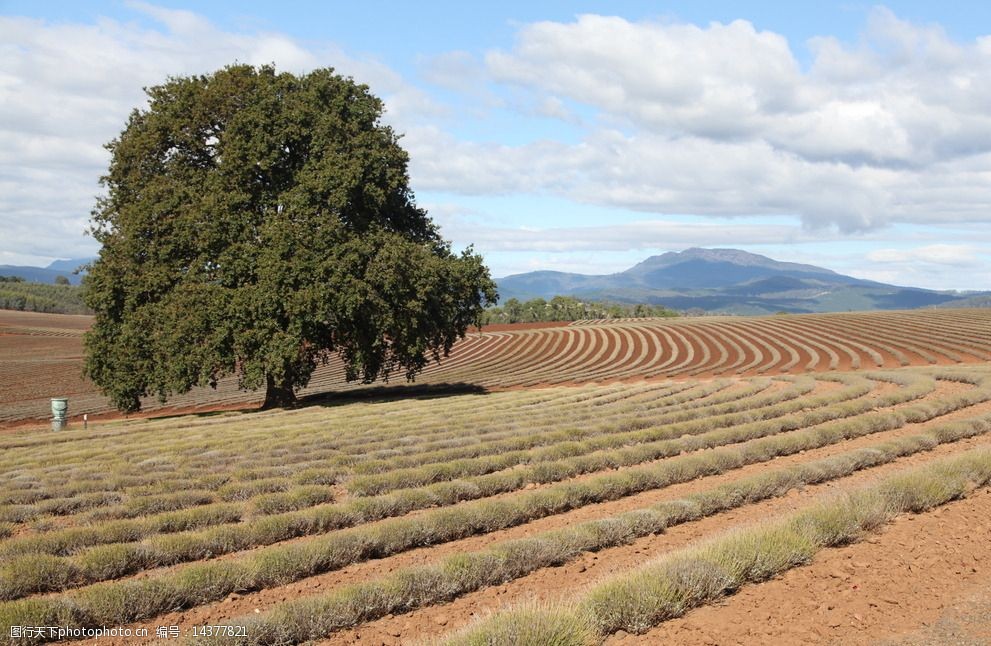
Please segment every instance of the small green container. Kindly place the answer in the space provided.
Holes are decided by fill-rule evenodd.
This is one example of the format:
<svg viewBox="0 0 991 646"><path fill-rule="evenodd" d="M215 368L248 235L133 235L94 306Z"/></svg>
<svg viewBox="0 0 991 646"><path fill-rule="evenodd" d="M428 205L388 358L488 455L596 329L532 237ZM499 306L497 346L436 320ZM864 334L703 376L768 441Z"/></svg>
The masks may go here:
<svg viewBox="0 0 991 646"><path fill-rule="evenodd" d="M67 427L68 419L68 398L51 398L52 426L53 431L60 431Z"/></svg>

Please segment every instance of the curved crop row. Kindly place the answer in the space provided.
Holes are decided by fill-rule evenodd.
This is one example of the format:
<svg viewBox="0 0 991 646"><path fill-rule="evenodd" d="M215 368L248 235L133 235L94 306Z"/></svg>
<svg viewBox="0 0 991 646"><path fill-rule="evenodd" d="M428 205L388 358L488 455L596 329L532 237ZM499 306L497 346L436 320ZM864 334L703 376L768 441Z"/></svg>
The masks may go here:
<svg viewBox="0 0 991 646"><path fill-rule="evenodd" d="M484 551L451 556L435 565L405 569L382 580L347 586L332 593L280 604L267 616L243 618L232 623L248 627L248 639L208 640L213 643L263 644L296 643L325 637L333 632L390 613L403 612L427 604L447 600L484 586L503 583L542 567L558 565L582 553L627 543L640 536L660 532L668 527L783 494L799 486L824 482L952 442L991 431L991 421L982 418L944 425L917 436L906 437L812 462L748 477L675 501L662 503L609 518L585 522L574 527L498 544ZM101 609L96 591L63 600L28 602L0 608L0 614L33 613L75 623L115 622L139 619L148 606L148 591L160 595L171 587L175 596L194 594L188 582L205 574L199 571L198 576L153 584L145 581L129 582L130 598L141 599L127 608ZM273 573L267 569L278 563L287 573L286 560L273 554L240 568L236 566L224 570L226 576L212 578L223 594L232 589L251 589ZM342 558L342 551L317 546L308 558L297 552L301 564ZM509 502L501 512L512 516L519 506ZM967 479L955 490L966 491ZM300 574L309 576L309 564ZM381 555L381 546L372 552ZM972 458L956 458L952 463Z"/></svg>
<svg viewBox="0 0 991 646"><path fill-rule="evenodd" d="M678 319L624 319L584 322L569 326L490 332L469 332L440 363L430 364L417 379L422 384L465 384L496 388L597 381L772 374L991 360L991 310L932 310L754 317L709 317ZM108 403L91 386L75 376L67 382L61 375L76 375L81 348L68 352L82 331L74 330L65 337L29 337L41 340L58 339L67 348L49 350L65 357L57 363L17 362L16 378L2 379L8 366L0 362L0 383L21 384L8 394L8 388L0 385L0 422L47 414L48 400L36 399L37 384L58 385L72 396L72 414L109 412ZM261 394L238 391L235 377L222 379L216 390L200 389L172 398L169 408L226 407L257 404ZM342 364L335 358L318 368L300 395L365 390L362 384L345 382ZM147 401L149 411L162 408L157 402Z"/></svg>
<svg viewBox="0 0 991 646"><path fill-rule="evenodd" d="M494 386L528 385L620 379L743 374L774 374L800 371L895 367L918 363L938 364L987 360L991 353L991 339L977 328L991 326L991 314L949 310L910 312L852 313L736 319L647 319L584 323L572 326L470 335L455 347L450 358L427 368L420 379L430 382L468 382Z"/></svg>
<svg viewBox="0 0 991 646"><path fill-rule="evenodd" d="M991 396L982 388L933 405L916 405L909 409L863 414L851 419L823 424L808 412L784 425L749 424L655 443L636 450L626 449L561 461L550 472L536 467L488 481L489 487L519 489L523 483L560 480L572 475L668 457L673 459L623 473L625 486L619 487L613 476L600 476L583 485L564 484L557 487L561 492L578 491L563 498L552 490L523 496L520 500L549 496L548 503L527 506L529 519L596 501L613 498L750 464L859 436L896 428L909 421L922 421ZM16 559L0 570L0 597L13 598L31 592L55 589L116 577L142 569L265 544L257 530L272 532L276 524L229 527L224 531L207 530L200 538L189 535L172 540L166 537L143 543L95 548L73 559L29 555ZM468 507L460 506L453 511L438 510L412 520L397 520L370 529L332 535L309 544L318 553L346 553L362 544L373 551L361 551L362 559L445 539L437 527L450 527L450 519L431 526L429 517L457 517L458 536L474 533L494 522L515 524L497 502L485 501ZM281 563L293 558L300 548L273 548L258 557ZM405 537L386 550L377 537ZM893 400L910 401L911 396L899 391L889 396ZM741 443L737 446L698 454L699 449L720 447ZM361 501L354 501L351 513L362 513ZM324 510L324 531L334 510ZM220 569L234 568L233 562L225 562ZM484 477L475 485L485 490ZM787 429L799 429L790 433L778 434ZM466 527L464 518L475 519Z"/></svg>
<svg viewBox="0 0 991 646"><path fill-rule="evenodd" d="M840 497L818 503L768 523L723 534L701 545L685 548L594 586L582 595L576 607L557 610L503 611L451 638L443 644L498 645L513 643L508 636L521 631L520 621L529 622L531 643L554 643L563 646L583 646L598 643L607 636L622 630L637 634L704 604L710 603L748 583L760 583L785 570L807 562L822 548L855 542L901 513L920 513L963 496L974 487L985 487L991 480L991 451L984 448L903 472ZM326 611L337 606L333 597L286 603L266 618L246 618L242 623L262 638L225 640L218 643L272 644L306 635L329 635L335 622Z"/></svg>

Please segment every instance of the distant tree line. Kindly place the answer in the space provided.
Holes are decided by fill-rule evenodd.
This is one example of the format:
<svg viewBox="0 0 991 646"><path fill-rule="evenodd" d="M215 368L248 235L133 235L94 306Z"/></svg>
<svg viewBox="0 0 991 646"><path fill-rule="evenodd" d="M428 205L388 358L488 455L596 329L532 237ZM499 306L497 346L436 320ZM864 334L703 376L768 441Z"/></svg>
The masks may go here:
<svg viewBox="0 0 991 646"><path fill-rule="evenodd" d="M624 318L677 317L676 312L660 306L643 304L627 305L612 303L582 301L572 297L556 296L548 301L542 298L537 298L521 302L517 299L511 297L500 307L492 307L485 310L482 320L483 324L559 321L571 321L595 319Z"/></svg>
<svg viewBox="0 0 991 646"><path fill-rule="evenodd" d="M54 284L28 282L18 276L6 277L0 276L0 309L48 313L71 314L87 314L92 312L84 305L81 286L70 285L68 279L62 276L57 277Z"/></svg>

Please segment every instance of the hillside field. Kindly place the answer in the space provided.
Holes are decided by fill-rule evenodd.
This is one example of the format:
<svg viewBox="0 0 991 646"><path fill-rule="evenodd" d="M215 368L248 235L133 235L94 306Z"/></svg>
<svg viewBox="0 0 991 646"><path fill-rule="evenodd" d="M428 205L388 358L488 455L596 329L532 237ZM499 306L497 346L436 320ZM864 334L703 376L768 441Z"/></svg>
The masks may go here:
<svg viewBox="0 0 991 646"><path fill-rule="evenodd" d="M84 317L0 312L0 469L0 634L13 645L57 641L59 634L24 628L61 627L63 638L86 644L826 644L987 643L991 538L991 310L929 310L905 312L607 321L475 331L416 382L371 388L344 384L338 364L323 366L294 410L257 411L258 395L238 392L230 381L176 398L160 416L112 419L103 397L80 377ZM69 395L73 426L59 434L45 428L48 396ZM107 415L82 430L78 414ZM178 626L178 637L156 636L158 627ZM97 638L88 632L106 627L119 632Z"/></svg>
<svg viewBox="0 0 991 646"><path fill-rule="evenodd" d="M440 364L430 364L416 380L417 385L493 390L544 385L764 375L979 362L991 361L991 309L961 309L752 317L707 317L684 319L630 319L494 326L468 334ZM108 401L82 377L82 335L90 325L91 317L41 314L0 310L0 426L50 416L49 398L69 396L71 420L80 421L82 415L114 415ZM171 399L165 407L153 398L143 402L146 411L166 410L183 412L258 407L263 394L239 391L234 377L227 377L215 389L199 388ZM333 359L318 368L302 397L370 389L366 386L346 382L341 364ZM409 387L400 377L387 386Z"/></svg>

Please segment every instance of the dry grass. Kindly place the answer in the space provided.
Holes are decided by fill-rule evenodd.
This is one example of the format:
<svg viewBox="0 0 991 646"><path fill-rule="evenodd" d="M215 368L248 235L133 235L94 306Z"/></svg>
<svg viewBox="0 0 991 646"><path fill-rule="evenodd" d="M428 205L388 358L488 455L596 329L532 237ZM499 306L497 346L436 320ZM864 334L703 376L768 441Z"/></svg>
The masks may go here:
<svg viewBox="0 0 991 646"><path fill-rule="evenodd" d="M78 626L114 625L147 619L167 610L213 602L235 591L268 589L362 561L510 527L575 509L874 434L959 411L991 397L989 371L940 369L682 384L652 384L521 391L430 400L374 401L278 413L125 423L75 436L12 436L0 439L5 461L0 478L0 594L0 619L10 622ZM281 605L252 624L263 644L318 638L342 627L444 600L680 524L831 479L991 430L986 418L927 425L925 432L783 469L771 469L674 501L454 556L428 567L399 570L387 578L338 589L332 595ZM793 527L760 538L783 546L780 551L757 555L743 538L723 561L708 552L702 569L676 562L669 573L685 595L671 601L704 600L743 582L762 580L819 548L821 540ZM543 634L568 644L590 624L585 615L544 616L532 608L491 633L493 640ZM924 509L959 485L946 473L928 490L894 484L904 509ZM931 397L938 379L963 383L951 396ZM159 566L179 567L141 578L124 577ZM218 561L205 559L249 549L253 552ZM333 502L342 485L353 497ZM670 584L656 595L672 595Z"/></svg>
<svg viewBox="0 0 991 646"><path fill-rule="evenodd" d="M991 478L991 450L975 450L888 478L881 482L816 504L809 508L760 525L727 533L701 544L672 553L633 571L595 585L581 596L572 612L574 621L590 621L601 638L621 630L641 634L661 622L680 616L689 609L712 601L746 584L763 581L785 570L808 561L821 549L856 541L900 513L919 513L963 496L974 487L986 485ZM447 644L472 643L476 636L500 631L504 621L512 624L511 614L499 613L463 633L452 637Z"/></svg>

